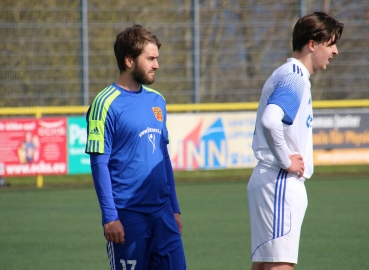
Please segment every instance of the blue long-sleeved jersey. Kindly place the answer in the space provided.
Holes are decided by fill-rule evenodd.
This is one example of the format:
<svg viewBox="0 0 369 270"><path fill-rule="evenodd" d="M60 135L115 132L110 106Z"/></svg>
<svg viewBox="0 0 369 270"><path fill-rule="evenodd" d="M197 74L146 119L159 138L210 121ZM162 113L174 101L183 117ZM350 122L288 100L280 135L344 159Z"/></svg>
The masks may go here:
<svg viewBox="0 0 369 270"><path fill-rule="evenodd" d="M102 224L118 219L117 209L123 209L131 211L150 214L160 210L169 200L174 212L180 212L176 196L173 174L168 153L166 148L169 141L168 131L166 125L166 103L164 98L157 92L149 88L144 87L138 92L126 91L113 83L97 95L87 113L88 133L86 148L86 153L90 154L93 177L96 191L102 212Z"/></svg>

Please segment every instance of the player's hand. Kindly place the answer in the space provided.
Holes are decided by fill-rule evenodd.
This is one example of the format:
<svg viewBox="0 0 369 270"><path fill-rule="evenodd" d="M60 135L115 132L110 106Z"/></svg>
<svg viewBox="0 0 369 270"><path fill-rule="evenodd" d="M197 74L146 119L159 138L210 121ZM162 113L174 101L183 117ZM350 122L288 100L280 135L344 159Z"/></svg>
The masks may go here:
<svg viewBox="0 0 369 270"><path fill-rule="evenodd" d="M182 228L183 226L180 215L179 213L174 213L174 216L180 233L181 236L182 234Z"/></svg>
<svg viewBox="0 0 369 270"><path fill-rule="evenodd" d="M291 166L286 170L289 172L293 173L297 173L299 178L303 176L305 167L303 159L301 155L299 154L293 154L295 155L290 155L289 157L291 161Z"/></svg>
<svg viewBox="0 0 369 270"><path fill-rule="evenodd" d="M124 244L125 240L124 239L124 229L120 221L118 220L108 223L104 224L104 228L105 236L106 240L116 243Z"/></svg>

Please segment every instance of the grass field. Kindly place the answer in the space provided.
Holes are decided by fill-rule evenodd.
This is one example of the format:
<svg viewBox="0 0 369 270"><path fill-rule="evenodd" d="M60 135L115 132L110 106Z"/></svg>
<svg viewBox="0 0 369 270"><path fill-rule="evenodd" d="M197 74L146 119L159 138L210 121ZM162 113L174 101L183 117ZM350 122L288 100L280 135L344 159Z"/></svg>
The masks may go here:
<svg viewBox="0 0 369 270"><path fill-rule="evenodd" d="M105 248L105 242L100 224L100 213L95 193L91 184L86 184L83 177L76 177L57 184L50 179L45 179L45 187L40 190L14 178L10 187L0 189L0 269L5 270L20 269L24 270L59 269L109 269ZM250 244L246 189L248 176L244 174L236 176L237 171L225 172L218 171L211 177L212 172L191 172L185 172L177 175L177 191L184 223L183 238L189 270L207 270L218 269L237 270L250 269ZM298 270L369 269L368 255L369 223L369 175L362 166L358 169L351 168L346 170L336 167L328 174L329 169L324 170L306 182L309 203L302 230L299 264L294 268ZM53 181L58 181L58 177L53 177Z"/></svg>

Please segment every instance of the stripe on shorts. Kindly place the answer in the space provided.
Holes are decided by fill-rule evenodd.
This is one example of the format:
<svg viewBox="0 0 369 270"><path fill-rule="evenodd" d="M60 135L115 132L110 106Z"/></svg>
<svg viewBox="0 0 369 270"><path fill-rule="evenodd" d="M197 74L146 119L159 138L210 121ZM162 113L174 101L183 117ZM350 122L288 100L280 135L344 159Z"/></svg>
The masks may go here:
<svg viewBox="0 0 369 270"><path fill-rule="evenodd" d="M274 205L274 210L273 231L273 239L280 237L284 235L284 217L285 219L284 213L286 186L286 182L288 172L285 170L281 169L276 180L275 190Z"/></svg>
<svg viewBox="0 0 369 270"><path fill-rule="evenodd" d="M110 264L110 268L111 270L115 270L116 269L115 264L114 249L113 242L107 241L106 242L106 247L109 260Z"/></svg>

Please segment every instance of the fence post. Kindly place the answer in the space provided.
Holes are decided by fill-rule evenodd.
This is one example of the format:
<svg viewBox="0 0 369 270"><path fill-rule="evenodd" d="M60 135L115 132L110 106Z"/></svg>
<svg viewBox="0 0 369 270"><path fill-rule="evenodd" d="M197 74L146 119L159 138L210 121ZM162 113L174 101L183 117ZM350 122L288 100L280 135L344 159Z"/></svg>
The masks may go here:
<svg viewBox="0 0 369 270"><path fill-rule="evenodd" d="M43 175L37 175L36 178L36 184L37 188L42 188L43 186Z"/></svg>
<svg viewBox="0 0 369 270"><path fill-rule="evenodd" d="M82 69L83 93L83 97L82 104L86 106L87 105L89 104L89 61L88 56L89 58L88 33L88 0L82 0L81 2L82 10L81 8L82 28L82 61L83 65Z"/></svg>
<svg viewBox="0 0 369 270"><path fill-rule="evenodd" d="M36 184L37 188L42 188L43 186L43 175L37 175L36 178ZM36 110L35 115L36 118L41 118L42 116L42 107L38 107Z"/></svg>
<svg viewBox="0 0 369 270"><path fill-rule="evenodd" d="M306 0L299 0L300 8L299 13L300 11L300 18L306 15L307 13L307 9Z"/></svg>
<svg viewBox="0 0 369 270"><path fill-rule="evenodd" d="M192 50L193 56L193 103L200 103L200 11L199 0L193 0L192 20L193 26L193 46Z"/></svg>

